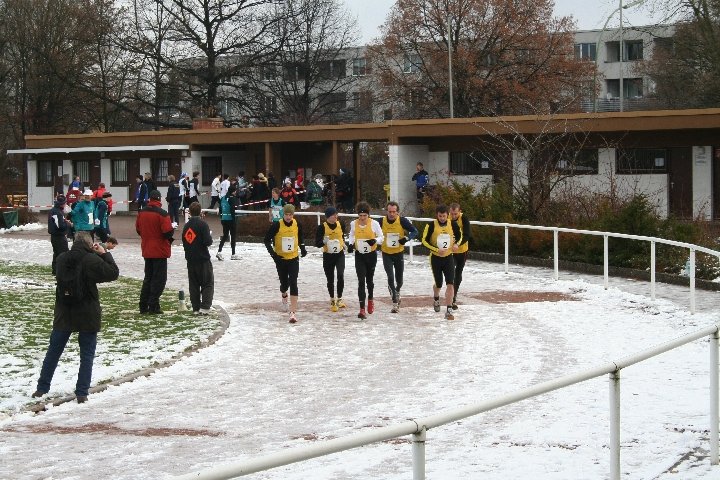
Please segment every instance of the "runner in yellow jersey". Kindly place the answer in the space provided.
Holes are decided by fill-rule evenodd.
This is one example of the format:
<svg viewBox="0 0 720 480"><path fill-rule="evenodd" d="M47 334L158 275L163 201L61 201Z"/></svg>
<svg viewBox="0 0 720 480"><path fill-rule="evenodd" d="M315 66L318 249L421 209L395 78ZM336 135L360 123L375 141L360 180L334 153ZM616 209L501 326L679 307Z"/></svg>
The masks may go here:
<svg viewBox="0 0 720 480"><path fill-rule="evenodd" d="M381 228L385 237L381 247L383 264L388 280L388 287L393 305L390 313L398 313L400 306L400 290L403 284L404 260L404 247L407 241L417 237L418 231L407 218L399 216L399 206L397 202L391 201L386 206L387 215L381 219Z"/></svg>
<svg viewBox="0 0 720 480"><path fill-rule="evenodd" d="M452 306L454 275L454 263L453 252L457 251L458 247L456 242L461 236L458 226L450 221L448 217L448 208L444 205L437 205L436 210L436 219L425 227L422 238L423 245L430 250L430 262L434 280L433 289L433 307L436 312L440 311L439 293L444 279L446 284L445 298L446 306L445 319L453 320Z"/></svg>
<svg viewBox="0 0 720 480"><path fill-rule="evenodd" d="M299 271L299 252L303 258L308 254L305 248L301 226L294 217L295 206L288 204L283 207L283 219L272 223L264 238L264 243L268 251L275 262L280 282L283 308L287 310L288 304L288 288L290 301L290 323L297 323L296 315L298 299L298 287L297 282Z"/></svg>
<svg viewBox="0 0 720 480"><path fill-rule="evenodd" d="M325 211L325 221L316 228L315 246L323 249L323 268L327 281L327 287L331 300L330 308L332 312L337 312L339 308L345 308L346 306L342 299L344 287L345 252L345 245L343 237L345 229L343 225L338 220L338 213L335 207L330 206ZM335 272L337 272L337 297L335 297Z"/></svg>
<svg viewBox="0 0 720 480"><path fill-rule="evenodd" d="M466 261L469 248L469 240L471 233L471 227L468 219L463 213L458 203L453 203L449 205L451 221L459 227L461 235L459 240L457 241L458 249L453 255L455 261L454 294L452 304L452 310L458 310L457 297L462 279L462 275Z"/></svg>
<svg viewBox="0 0 720 480"><path fill-rule="evenodd" d="M355 267L358 279L358 294L360 306L359 318L363 319L367 318L365 306L366 294L365 288L367 284L367 313L371 315L374 311L374 302L373 298L374 282L373 278L377 262L377 256L376 249L383 241L382 229L377 221L369 217L370 207L367 202L359 202L355 209L359 217L351 223L349 238L349 252L355 249Z"/></svg>

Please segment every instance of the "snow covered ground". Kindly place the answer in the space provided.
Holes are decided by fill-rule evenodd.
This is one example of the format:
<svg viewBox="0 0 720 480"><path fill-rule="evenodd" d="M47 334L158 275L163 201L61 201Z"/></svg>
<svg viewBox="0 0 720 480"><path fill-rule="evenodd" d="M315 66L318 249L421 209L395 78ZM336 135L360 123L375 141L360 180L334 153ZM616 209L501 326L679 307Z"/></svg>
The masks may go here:
<svg viewBox="0 0 720 480"><path fill-rule="evenodd" d="M279 294L273 264L260 244L241 244L239 261L215 262L216 301L230 313L231 326L216 344L155 374L92 396L86 404L67 403L36 416L25 412L0 421L0 479L127 479L166 478L237 460L391 424L496 397L553 378L603 364L718 322L718 292L697 292L698 314L689 315L687 287L658 285L658 301L650 301L648 283L612 278L610 290L603 290L601 278L561 272L561 281L553 281L551 271L516 266L506 275L499 264L469 261L460 294L461 306L454 322L446 321L430 307L431 276L425 257L406 264L403 302L410 306L392 315L381 261L375 274L377 310L367 321L357 320L356 279L351 255L347 257L345 311L329 312L320 253L313 252L301 261L299 324L291 325L279 308ZM607 479L609 467L608 380L604 377L428 431L426 449L428 479ZM709 414L708 340L703 340L622 371L622 472L626 479L719 479L720 467L711 467L707 458ZM292 479L395 479L411 477L411 445L405 441L378 444L256 474L253 478ZM50 241L0 236L0 258L27 258L43 264L51 261ZM124 242L113 252L123 275L141 278L143 264L137 243ZM571 300L495 303L491 292L565 293ZM168 288L188 290L182 248L173 247Z"/></svg>

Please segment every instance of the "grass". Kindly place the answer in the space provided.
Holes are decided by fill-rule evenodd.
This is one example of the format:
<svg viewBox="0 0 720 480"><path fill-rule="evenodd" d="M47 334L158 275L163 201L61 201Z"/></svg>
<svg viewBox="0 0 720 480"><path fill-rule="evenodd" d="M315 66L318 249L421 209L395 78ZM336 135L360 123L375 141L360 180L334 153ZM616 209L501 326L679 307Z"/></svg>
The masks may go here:
<svg viewBox="0 0 720 480"><path fill-rule="evenodd" d="M217 315L200 317L176 311L177 300L173 291L167 291L161 298L161 308L167 313L163 315L140 315L136 306L142 281L122 277L117 281L99 285L103 316L94 365L93 386L170 359L193 347L211 335L221 325ZM4 286L0 293L0 412L8 413L30 402L29 395L34 389L52 328L55 284L50 267L16 261L0 261L0 282ZM73 336L67 346L54 377L51 396L72 394L76 380L78 357L77 337Z"/></svg>

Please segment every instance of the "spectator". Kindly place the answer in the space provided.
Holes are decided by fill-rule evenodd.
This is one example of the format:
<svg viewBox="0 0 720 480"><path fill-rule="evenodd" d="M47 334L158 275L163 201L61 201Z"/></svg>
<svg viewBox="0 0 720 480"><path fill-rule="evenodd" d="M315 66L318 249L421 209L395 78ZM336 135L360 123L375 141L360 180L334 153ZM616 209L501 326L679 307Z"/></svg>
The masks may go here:
<svg viewBox="0 0 720 480"><path fill-rule="evenodd" d="M353 206L353 196L354 186L353 179L349 172L345 169L342 168L339 170L340 174L335 180L336 196L336 201L340 209L346 213L351 213Z"/></svg>
<svg viewBox="0 0 720 480"><path fill-rule="evenodd" d="M109 200L112 195L111 192L106 191L101 198L97 200L95 208L94 219L94 236L97 236L101 242L106 242L110 233L109 222L109 210L107 201Z"/></svg>
<svg viewBox="0 0 720 480"><path fill-rule="evenodd" d="M187 173L183 172L179 183L180 191L180 195L182 198L182 207L185 214L185 221L187 221L187 210L190 204L190 179Z"/></svg>
<svg viewBox="0 0 720 480"><path fill-rule="evenodd" d="M268 187L269 191L277 187L277 182L274 176L273 172L269 172L267 177L268 183Z"/></svg>
<svg viewBox="0 0 720 480"><path fill-rule="evenodd" d="M220 195L222 188L221 189L222 178L222 174L218 173L211 183L211 202L209 208L212 209L219 203Z"/></svg>
<svg viewBox="0 0 720 480"><path fill-rule="evenodd" d="M237 206L241 207L249 201L251 192L251 187L245 178L245 171L240 171L237 178L237 188L236 195L239 201Z"/></svg>
<svg viewBox="0 0 720 480"><path fill-rule="evenodd" d="M192 174L193 178L189 180L189 204L192 204L194 202L199 202L200 189L199 188L200 181L199 178L200 172L195 170Z"/></svg>
<svg viewBox="0 0 720 480"><path fill-rule="evenodd" d="M89 232L78 232L71 250L60 255L57 260L58 280L55 303L53 327L48 348L43 363L36 391L32 394L32 398L39 398L49 392L53 376L61 356L72 332L78 332L78 340L80 351L80 365L75 390L76 399L79 404L87 401L92 377L92 370L97 342L97 335L101 326L101 308L97 284L116 280L119 275L119 270L111 254L99 245L94 245ZM62 288L64 284L60 280L64 278L77 279L72 284L77 289L73 292L66 288Z"/></svg>
<svg viewBox="0 0 720 480"><path fill-rule="evenodd" d="M97 207L97 202L103 198L103 195L106 191L106 187L104 183L100 182L97 189L93 192L93 201Z"/></svg>
<svg viewBox="0 0 720 480"><path fill-rule="evenodd" d="M270 197L270 190L268 186L268 180L262 172L257 174L257 183L253 186L252 197L254 202L256 202L254 208L256 210L261 210L265 207L265 203Z"/></svg>
<svg viewBox="0 0 720 480"><path fill-rule="evenodd" d="M227 195L230 184L229 176L228 174L224 174L223 176L223 180L221 181L220 198L221 198Z"/></svg>
<svg viewBox="0 0 720 480"><path fill-rule="evenodd" d="M80 177L81 176L76 175L70 185L69 190L75 189L77 190L81 190L82 188L82 183Z"/></svg>
<svg viewBox="0 0 720 480"><path fill-rule="evenodd" d="M154 189L149 196L148 204L145 209L139 211L136 221L136 230L141 239L141 251L145 262L144 277L140 294L139 307L140 314L163 314L160 305L160 297L165 287L167 279L167 260L171 255L171 246L174 230L172 226L169 214L161 208L161 193Z"/></svg>
<svg viewBox="0 0 720 480"><path fill-rule="evenodd" d="M237 202L237 198L235 195L236 184L231 184L227 195L221 199L220 208L220 219L223 230L216 258L222 262L224 258L221 252L225 243L229 241L231 248L231 260L238 260L240 259L236 252L236 237L237 231L236 220L237 216L236 212Z"/></svg>
<svg viewBox="0 0 720 480"><path fill-rule="evenodd" d="M418 202L422 202L426 187L428 186L429 180L429 174L424 168L423 163L419 162L416 165L416 173L412 177L412 181L414 181L416 185L417 198Z"/></svg>
<svg viewBox="0 0 720 480"><path fill-rule="evenodd" d="M93 193L88 187L83 193L80 200L75 205L70 214L73 226L75 232L86 231L92 235L92 231L94 230L94 206L92 200L91 201Z"/></svg>
<svg viewBox="0 0 720 480"><path fill-rule="evenodd" d="M280 196L286 204L291 204L296 206L299 204L297 196L297 192L292 186L292 182L289 177L284 180L284 185L280 192Z"/></svg>
<svg viewBox="0 0 720 480"><path fill-rule="evenodd" d="M168 178L169 184L166 196L166 201L168 205L168 212L170 215L173 228L177 228L179 221L179 212L182 199L181 196L179 183L175 181L175 175L169 175Z"/></svg>
<svg viewBox="0 0 720 480"><path fill-rule="evenodd" d="M135 201L138 206L138 210L144 208L147 203L149 190L147 190L147 186L144 182L143 176L139 175L136 178L136 184Z"/></svg>
<svg viewBox="0 0 720 480"><path fill-rule="evenodd" d="M317 174L312 182L309 183L306 196L307 200L310 205L317 206L323 204L323 195L324 185L323 178L321 174Z"/></svg>
<svg viewBox="0 0 720 480"><path fill-rule="evenodd" d="M214 294L214 276L213 269L208 248L213 242L208 225L201 217L201 205L197 202L193 202L189 208L190 217L183 229L182 238L188 272L189 291L193 314L199 314L206 315L210 313Z"/></svg>

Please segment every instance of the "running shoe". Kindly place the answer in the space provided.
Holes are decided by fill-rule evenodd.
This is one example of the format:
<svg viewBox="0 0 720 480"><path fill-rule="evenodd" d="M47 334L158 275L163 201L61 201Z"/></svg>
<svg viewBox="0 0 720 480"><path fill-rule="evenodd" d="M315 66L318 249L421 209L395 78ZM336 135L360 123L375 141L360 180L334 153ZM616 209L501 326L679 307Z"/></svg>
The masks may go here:
<svg viewBox="0 0 720 480"><path fill-rule="evenodd" d="M290 315L289 323L297 323L297 318L295 312L291 312Z"/></svg>
<svg viewBox="0 0 720 480"><path fill-rule="evenodd" d="M448 309L445 314L445 319L448 320L454 320L454 315L453 315L451 310L449 309Z"/></svg>
<svg viewBox="0 0 720 480"><path fill-rule="evenodd" d="M234 254L231 256L231 260L240 260L240 256L236 254Z"/></svg>
<svg viewBox="0 0 720 480"><path fill-rule="evenodd" d="M391 313L399 313L399 304L397 303L393 303L392 310L391 308Z"/></svg>
<svg viewBox="0 0 720 480"><path fill-rule="evenodd" d="M440 301L438 300L434 300L433 305L434 311L436 312L440 312Z"/></svg>
<svg viewBox="0 0 720 480"><path fill-rule="evenodd" d="M369 299L367 305L367 313L369 314L373 314L374 312L374 301L371 299Z"/></svg>
<svg viewBox="0 0 720 480"><path fill-rule="evenodd" d="M220 252L219 251L216 255L216 257L219 261L223 261L224 259L224 257L222 253Z"/></svg>
<svg viewBox="0 0 720 480"><path fill-rule="evenodd" d="M336 304L338 308L346 308L346 304L343 302L342 298L338 298L336 301Z"/></svg>
<svg viewBox="0 0 720 480"><path fill-rule="evenodd" d="M362 319L366 319L367 318L366 311L364 308L361 308L359 314L358 313L358 318Z"/></svg>
<svg viewBox="0 0 720 480"><path fill-rule="evenodd" d="M331 303L330 308L332 312L336 312L338 311L338 307L335 299L333 299L335 298L331 299Z"/></svg>
<svg viewBox="0 0 720 480"><path fill-rule="evenodd" d="M453 300L452 304L451 305L452 310L458 310L458 306L456 302L456 300Z"/></svg>

